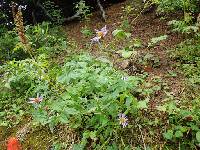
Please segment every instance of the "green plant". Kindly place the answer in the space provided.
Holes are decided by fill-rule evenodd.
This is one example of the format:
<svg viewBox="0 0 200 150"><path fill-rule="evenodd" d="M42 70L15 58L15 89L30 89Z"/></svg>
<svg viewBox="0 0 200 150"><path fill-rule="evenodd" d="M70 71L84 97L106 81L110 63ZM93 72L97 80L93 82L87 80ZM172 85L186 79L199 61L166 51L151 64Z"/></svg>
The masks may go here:
<svg viewBox="0 0 200 150"><path fill-rule="evenodd" d="M153 47L154 46L159 42L167 39L168 36L166 35L161 36L152 38L150 42L148 43L148 47Z"/></svg>
<svg viewBox="0 0 200 150"><path fill-rule="evenodd" d="M48 63L43 60L43 62L36 62L35 60L29 59L25 59L27 60L15 61L11 61L5 65L3 67L6 73L4 76L5 87L15 92L28 95L33 94L33 95L39 92L45 93L46 88L43 87L46 86L48 87L48 81L49 79L47 74L45 73Z"/></svg>
<svg viewBox="0 0 200 150"><path fill-rule="evenodd" d="M17 35L14 31L7 31L7 32L2 34L0 37L0 44L1 42L0 49L0 64L9 60L15 59L18 60L24 59L28 57L28 55L24 52L22 47L19 46L19 41Z"/></svg>
<svg viewBox="0 0 200 150"><path fill-rule="evenodd" d="M195 4L198 4L199 0L178 0L174 1L170 0L152 0L152 2L156 3L158 6L158 11L163 12L173 12L177 10L183 10L185 12L193 12L198 11L199 7L199 6Z"/></svg>
<svg viewBox="0 0 200 150"><path fill-rule="evenodd" d="M131 57L132 55L136 56L137 55L137 51L134 50L133 46L131 46L127 47L129 46L126 47L122 50L117 51L117 53L121 54L122 57L126 59Z"/></svg>
<svg viewBox="0 0 200 150"><path fill-rule="evenodd" d="M188 79L187 81L193 90L193 95L198 95L199 86L200 80L199 76L200 74L199 70L200 66L200 49L200 43L199 38L198 36L191 39L187 40L178 45L176 49L171 51L170 53L172 58L178 62L181 70L182 70L184 74Z"/></svg>
<svg viewBox="0 0 200 150"><path fill-rule="evenodd" d="M62 15L62 10L53 2L49 0L47 2L46 0L43 4L46 11L47 9L47 12L52 22L56 22L58 24L62 24L64 20L63 13Z"/></svg>
<svg viewBox="0 0 200 150"><path fill-rule="evenodd" d="M180 149L181 148L184 148L193 149L197 147L200 142L199 136L200 134L199 121L200 116L199 115L199 111L198 111L200 107L199 102L199 98L198 98L194 100L189 104L182 104L179 106L177 106L174 102L170 102L159 108L163 111L168 115L169 123L170 126L169 127L163 135L166 140L169 140L175 144L179 144ZM169 147L171 146L169 145L168 145Z"/></svg>
<svg viewBox="0 0 200 150"><path fill-rule="evenodd" d="M83 0L81 0L76 4L75 9L77 9L77 15L78 13L80 17L81 16L84 20L89 21L90 20L89 17L91 16L90 7L86 5L85 1Z"/></svg>
<svg viewBox="0 0 200 150"><path fill-rule="evenodd" d="M115 37L119 39L123 39L131 37L131 33L125 32L124 30L120 29L115 29L112 33L114 37Z"/></svg>
<svg viewBox="0 0 200 150"><path fill-rule="evenodd" d="M121 27L123 27L121 28L129 31L131 26L130 25L129 16L130 18L131 14L134 10L134 9L131 5L127 5L124 7L122 7L123 11L123 16L121 18L123 19Z"/></svg>
<svg viewBox="0 0 200 150"><path fill-rule="evenodd" d="M29 39L29 41L31 45L34 50L36 55L43 54L45 54L51 56L59 53L66 50L67 48L67 44L65 36L64 36L61 31L63 30L58 26L56 27L53 26L52 28L51 24L50 24L46 22L41 23L43 24L39 24L36 26L28 26L26 27L27 32L26 32Z"/></svg>
<svg viewBox="0 0 200 150"><path fill-rule="evenodd" d="M195 32L199 29L194 25L192 25L194 22L194 14L199 12L200 8L199 5L200 1L198 0L175 0L177 1L169 0L152 0L152 2L158 5L157 11L160 12L169 12L182 11L183 13L183 19L177 20L173 20L168 23L174 27L173 31L179 31L183 33L188 33Z"/></svg>
<svg viewBox="0 0 200 150"><path fill-rule="evenodd" d="M82 28L81 31L82 34L87 37L91 37L93 34L93 32L86 26Z"/></svg>
<svg viewBox="0 0 200 150"><path fill-rule="evenodd" d="M200 29L196 26L194 25L188 25L185 21L181 21L173 20L171 21L170 22L169 20L168 25L172 26L172 31L184 33L190 34L191 33L198 33L196 32Z"/></svg>
<svg viewBox="0 0 200 150"><path fill-rule="evenodd" d="M124 76L121 72L114 70L109 63L104 63L99 60L96 60L88 55L73 56L65 64L62 68L62 73L58 77L58 81L62 89L62 94L55 99L51 97L48 102L41 104L38 109L33 111L33 117L36 122L44 125L48 124L53 132L54 127L60 123L64 124L68 124L71 128L75 128L82 132L82 140L79 146L83 148L88 144L97 149L106 146L115 133L123 130L120 126L118 118L118 114L121 113L136 117L140 109L147 108L147 100L144 99L139 102L134 95L139 92L139 85L144 79L134 76L130 76L126 78L121 78ZM42 109L46 106L47 110Z"/></svg>

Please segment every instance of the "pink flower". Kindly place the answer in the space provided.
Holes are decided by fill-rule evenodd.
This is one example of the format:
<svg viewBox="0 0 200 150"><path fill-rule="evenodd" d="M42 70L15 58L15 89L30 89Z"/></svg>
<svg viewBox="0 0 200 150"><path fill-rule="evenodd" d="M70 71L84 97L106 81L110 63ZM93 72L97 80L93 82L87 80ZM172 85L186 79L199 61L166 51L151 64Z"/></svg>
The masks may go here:
<svg viewBox="0 0 200 150"><path fill-rule="evenodd" d="M96 43L100 44L100 39L104 37L105 37L105 36L108 32L106 25L100 30L96 30L95 28L96 34L96 36L95 37L91 39L91 43L94 44L92 43Z"/></svg>
<svg viewBox="0 0 200 150"><path fill-rule="evenodd" d="M27 103L38 104L41 102L42 102L43 98L41 95L40 97L38 93L36 98L29 98L30 101Z"/></svg>
<svg viewBox="0 0 200 150"><path fill-rule="evenodd" d="M100 38L99 37L95 37L91 39L92 44L93 43L97 43L100 44Z"/></svg>
<svg viewBox="0 0 200 150"><path fill-rule="evenodd" d="M123 128L127 126L128 124L128 119L126 115L121 113L119 115L118 113L119 119L118 118L120 125L122 125Z"/></svg>
<svg viewBox="0 0 200 150"><path fill-rule="evenodd" d="M108 32L106 24L101 30L97 30L95 29L97 36L97 37L101 38L105 37L105 36Z"/></svg>

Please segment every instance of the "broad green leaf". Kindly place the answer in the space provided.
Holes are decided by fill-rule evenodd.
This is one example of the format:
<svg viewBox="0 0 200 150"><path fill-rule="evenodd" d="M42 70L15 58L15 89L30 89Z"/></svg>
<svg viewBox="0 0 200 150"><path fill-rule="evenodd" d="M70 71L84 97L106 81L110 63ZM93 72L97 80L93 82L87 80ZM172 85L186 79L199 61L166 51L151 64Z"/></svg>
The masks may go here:
<svg viewBox="0 0 200 150"><path fill-rule="evenodd" d="M166 35L162 35L164 36L156 37L152 38L150 43L148 43L148 45L149 47L154 45L161 41L166 40L168 36Z"/></svg>
<svg viewBox="0 0 200 150"><path fill-rule="evenodd" d="M10 84L9 82L6 82L5 87L9 89L11 89Z"/></svg>
<svg viewBox="0 0 200 150"><path fill-rule="evenodd" d="M113 36L123 37L124 35L124 31L120 29L117 29L112 32Z"/></svg>
<svg viewBox="0 0 200 150"><path fill-rule="evenodd" d="M147 101L139 101L138 104L137 108L142 109L148 108L147 103Z"/></svg>
<svg viewBox="0 0 200 150"><path fill-rule="evenodd" d="M171 140L173 137L173 131L171 130L169 130L163 134L164 138L168 140Z"/></svg>
<svg viewBox="0 0 200 150"><path fill-rule="evenodd" d="M133 53L133 51L122 51L122 57L125 58L130 58Z"/></svg>
<svg viewBox="0 0 200 150"><path fill-rule="evenodd" d="M100 119L100 121L102 124L102 126L106 125L108 122L109 121L105 116L101 115L99 119Z"/></svg>
<svg viewBox="0 0 200 150"><path fill-rule="evenodd" d="M113 36L119 38L120 39L129 38L131 35L131 33L128 33L123 30L119 29L117 29L112 32Z"/></svg>
<svg viewBox="0 0 200 150"><path fill-rule="evenodd" d="M175 132L175 137L179 138L183 137L183 133L179 130Z"/></svg>

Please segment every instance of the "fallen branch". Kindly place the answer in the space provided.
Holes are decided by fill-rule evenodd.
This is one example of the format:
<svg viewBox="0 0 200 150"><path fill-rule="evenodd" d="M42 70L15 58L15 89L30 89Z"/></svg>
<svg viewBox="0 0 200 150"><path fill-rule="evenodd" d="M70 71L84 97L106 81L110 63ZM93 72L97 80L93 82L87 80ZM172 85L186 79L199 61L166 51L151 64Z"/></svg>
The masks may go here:
<svg viewBox="0 0 200 150"><path fill-rule="evenodd" d="M72 16L68 17L69 18L64 18L63 22L64 20L64 22L68 21L72 21L73 20L81 17L81 13L79 10L77 13ZM99 8L102 13L102 17L105 22L106 20L106 14L104 10L102 4L101 6L100 0L97 0L97 3Z"/></svg>
<svg viewBox="0 0 200 150"><path fill-rule="evenodd" d="M80 12L77 12L77 13L70 17L64 19L64 22L69 21L71 21L75 19L80 17Z"/></svg>
<svg viewBox="0 0 200 150"><path fill-rule="evenodd" d="M102 17L104 20L105 21L106 21L106 17L105 12L102 5L101 6L100 0L97 0L97 3L99 7L101 12L102 12Z"/></svg>

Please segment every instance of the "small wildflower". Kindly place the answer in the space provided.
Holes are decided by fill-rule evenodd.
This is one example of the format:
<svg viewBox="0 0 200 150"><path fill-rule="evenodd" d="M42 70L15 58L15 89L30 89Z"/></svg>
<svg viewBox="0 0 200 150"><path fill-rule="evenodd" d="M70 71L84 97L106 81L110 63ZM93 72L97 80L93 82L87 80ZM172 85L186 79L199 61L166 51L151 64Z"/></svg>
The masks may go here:
<svg viewBox="0 0 200 150"><path fill-rule="evenodd" d="M106 25L100 30L96 30L95 28L96 34L96 36L95 37L91 39L91 43L93 44L94 43L98 43L100 46L100 38L101 40L104 36L105 38L105 36L108 32Z"/></svg>
<svg viewBox="0 0 200 150"><path fill-rule="evenodd" d="M100 44L100 38L99 37L95 37L91 39L91 42L93 43L97 42L96 43Z"/></svg>
<svg viewBox="0 0 200 150"><path fill-rule="evenodd" d="M40 97L38 93L36 98L29 98L30 101L27 103L37 104L41 102L42 102L43 98L41 95Z"/></svg>
<svg viewBox="0 0 200 150"><path fill-rule="evenodd" d="M8 139L7 146L7 150L21 150L21 146L20 143L16 137L11 137Z"/></svg>
<svg viewBox="0 0 200 150"><path fill-rule="evenodd" d="M126 115L121 113L117 116L119 116L119 120L118 118L120 125L122 125L123 128L127 126L128 124L128 119Z"/></svg>
<svg viewBox="0 0 200 150"><path fill-rule="evenodd" d="M105 37L106 33L107 35L108 29L107 31L107 26L105 25L101 30L97 30L95 29L97 36L97 37L101 38Z"/></svg>

